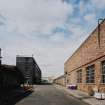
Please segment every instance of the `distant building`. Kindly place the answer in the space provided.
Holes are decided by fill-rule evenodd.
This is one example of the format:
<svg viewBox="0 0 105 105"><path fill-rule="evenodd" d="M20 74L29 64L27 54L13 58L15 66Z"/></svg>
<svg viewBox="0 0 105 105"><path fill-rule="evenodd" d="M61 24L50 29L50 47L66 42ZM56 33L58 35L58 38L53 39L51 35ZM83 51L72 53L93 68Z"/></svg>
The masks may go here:
<svg viewBox="0 0 105 105"><path fill-rule="evenodd" d="M36 83L40 83L41 81L41 71L39 67L33 57L27 57L17 56L16 59L16 66L22 73L25 79L25 83L32 84Z"/></svg>
<svg viewBox="0 0 105 105"><path fill-rule="evenodd" d="M66 86L66 85L65 81L66 83L65 79L65 75L62 75L53 80L53 83L64 86Z"/></svg>
<svg viewBox="0 0 105 105"><path fill-rule="evenodd" d="M46 77L42 77L42 81L44 82L53 83L53 81L55 77L56 76L50 76Z"/></svg>

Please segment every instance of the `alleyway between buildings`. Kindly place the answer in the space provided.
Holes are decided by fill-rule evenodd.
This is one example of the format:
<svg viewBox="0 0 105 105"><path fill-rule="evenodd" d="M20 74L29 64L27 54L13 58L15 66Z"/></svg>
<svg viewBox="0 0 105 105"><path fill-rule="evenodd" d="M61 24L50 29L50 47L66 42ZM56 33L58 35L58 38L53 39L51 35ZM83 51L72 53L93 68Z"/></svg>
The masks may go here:
<svg viewBox="0 0 105 105"><path fill-rule="evenodd" d="M34 88L34 92L27 97L26 97L17 103L16 105L86 105L88 104L84 103L81 101L73 97L66 93L64 92L66 91L62 91L52 85L35 85Z"/></svg>

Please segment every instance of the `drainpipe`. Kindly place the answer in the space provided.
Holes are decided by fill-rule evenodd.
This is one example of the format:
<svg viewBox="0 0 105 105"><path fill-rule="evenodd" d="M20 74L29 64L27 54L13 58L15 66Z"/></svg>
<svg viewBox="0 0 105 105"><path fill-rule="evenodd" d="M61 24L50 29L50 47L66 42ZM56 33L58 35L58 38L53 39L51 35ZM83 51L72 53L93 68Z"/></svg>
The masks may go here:
<svg viewBox="0 0 105 105"><path fill-rule="evenodd" d="M101 18L99 19L98 20L98 39L99 49L100 47L100 23L105 20L105 19Z"/></svg>
<svg viewBox="0 0 105 105"><path fill-rule="evenodd" d="M101 42L100 37L100 33L101 27L100 29L101 22L105 20L105 19L101 18L99 19L98 20L98 44L100 49L100 45L101 43L100 40ZM100 84L101 80L101 77L99 77L98 83L97 87L98 85L98 93L99 91Z"/></svg>

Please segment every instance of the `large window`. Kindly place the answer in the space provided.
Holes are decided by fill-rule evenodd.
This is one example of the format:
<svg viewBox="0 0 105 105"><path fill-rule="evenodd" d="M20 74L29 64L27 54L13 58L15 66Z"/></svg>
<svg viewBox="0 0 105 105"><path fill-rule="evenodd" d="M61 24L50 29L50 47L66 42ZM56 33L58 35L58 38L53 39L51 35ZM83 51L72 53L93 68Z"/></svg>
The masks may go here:
<svg viewBox="0 0 105 105"><path fill-rule="evenodd" d="M93 65L89 66L86 68L86 83L94 83L95 81L95 66Z"/></svg>
<svg viewBox="0 0 105 105"><path fill-rule="evenodd" d="M102 78L101 81L103 83L105 83L105 61L102 62L102 67L101 78Z"/></svg>
<svg viewBox="0 0 105 105"><path fill-rule="evenodd" d="M77 73L77 83L82 83L82 70L78 70Z"/></svg>

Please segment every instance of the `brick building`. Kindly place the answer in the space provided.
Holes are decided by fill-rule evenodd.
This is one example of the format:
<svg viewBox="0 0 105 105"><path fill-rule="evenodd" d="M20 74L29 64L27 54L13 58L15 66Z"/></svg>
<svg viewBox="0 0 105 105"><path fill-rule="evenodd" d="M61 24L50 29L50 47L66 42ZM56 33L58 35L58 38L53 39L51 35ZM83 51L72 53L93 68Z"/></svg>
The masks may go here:
<svg viewBox="0 0 105 105"><path fill-rule="evenodd" d="M105 93L105 20L103 20L96 28L91 34L83 43L74 53L69 59L65 62L64 67L66 78L66 85L72 84L76 84L80 90L84 91L89 93L95 89L96 89L101 92L104 91Z"/></svg>
<svg viewBox="0 0 105 105"><path fill-rule="evenodd" d="M63 76L60 76L55 79L54 79L53 83L64 86L66 85L65 80L65 75L61 75Z"/></svg>

